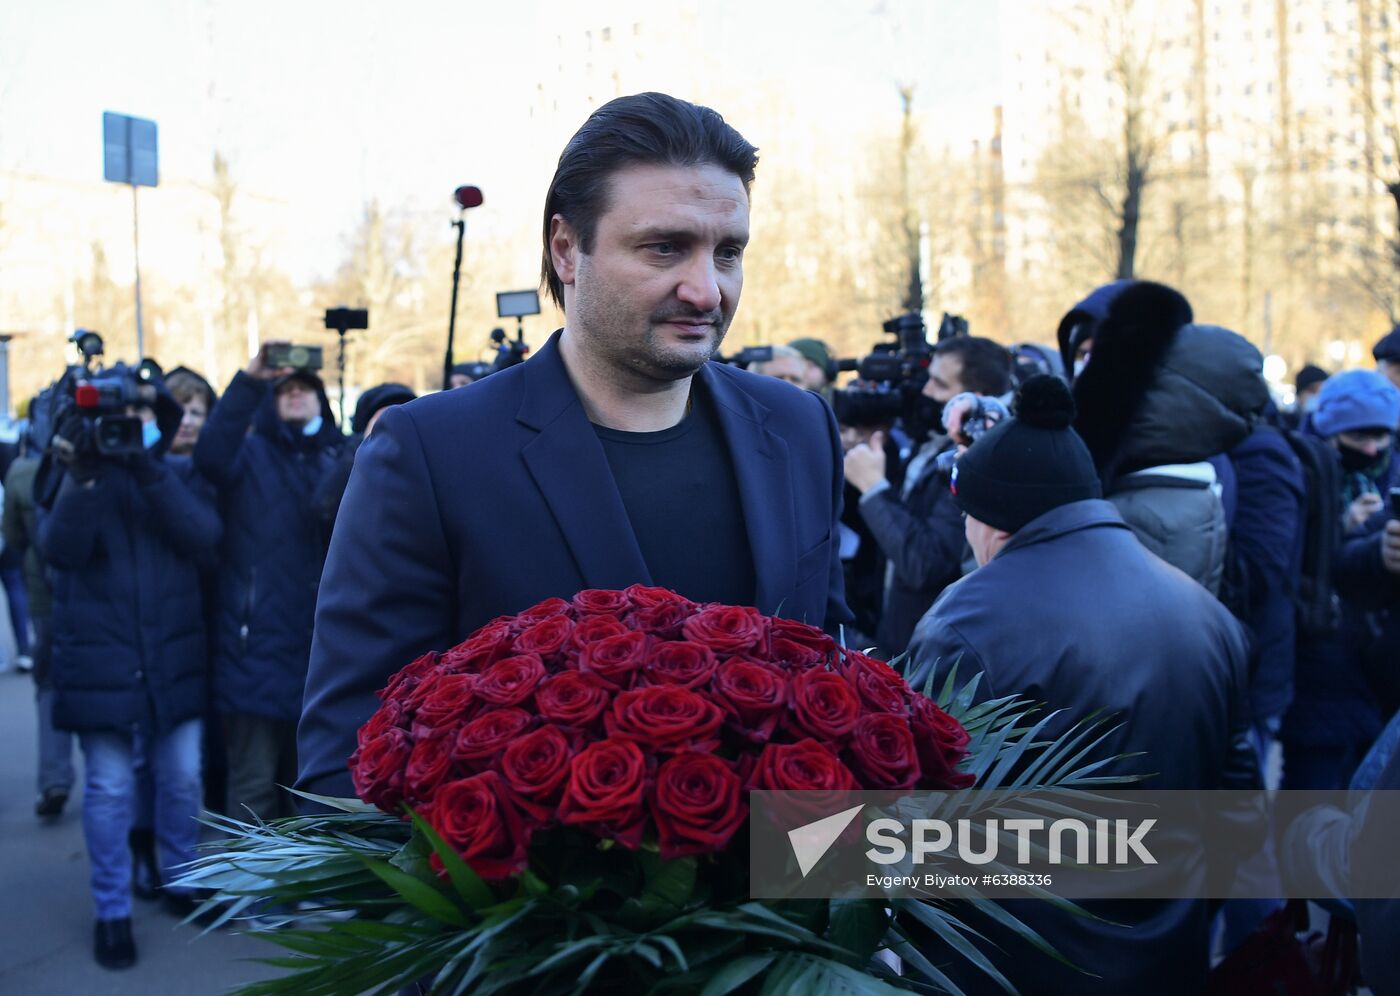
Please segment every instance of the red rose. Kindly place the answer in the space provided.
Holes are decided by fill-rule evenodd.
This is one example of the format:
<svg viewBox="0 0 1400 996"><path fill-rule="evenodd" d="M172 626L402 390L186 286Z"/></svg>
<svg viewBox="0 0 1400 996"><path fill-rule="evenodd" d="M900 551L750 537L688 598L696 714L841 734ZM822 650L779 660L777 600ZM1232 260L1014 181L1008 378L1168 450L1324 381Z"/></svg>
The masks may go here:
<svg viewBox="0 0 1400 996"><path fill-rule="evenodd" d="M668 602L635 610L631 617L631 624L633 628L663 639L675 639L681 636L683 623L694 613L694 606L679 602Z"/></svg>
<svg viewBox="0 0 1400 996"><path fill-rule="evenodd" d="M931 789L958 789L970 787L977 780L974 775L957 771L956 766L964 759L970 736L963 726L926 696L914 695L911 699L911 726L917 747L922 773L919 787Z"/></svg>
<svg viewBox="0 0 1400 996"><path fill-rule="evenodd" d="M854 685L866 707L873 710L905 716L909 714L909 688L903 677L887 664L865 654L853 651L846 651L843 673Z"/></svg>
<svg viewBox="0 0 1400 996"><path fill-rule="evenodd" d="M536 691L535 704L541 716L568 728L583 730L592 727L602 715L611 698L611 690L593 675L572 671L564 671L547 678Z"/></svg>
<svg viewBox="0 0 1400 996"><path fill-rule="evenodd" d="M777 667L740 658L733 658L721 665L716 673L713 688L716 699L731 717L731 726L749 741L765 742L771 735L788 700L789 685L787 676Z"/></svg>
<svg viewBox="0 0 1400 996"><path fill-rule="evenodd" d="M667 760L660 766L651 803L651 810L658 829L661 859L666 860L693 854L718 852L725 847L747 816L747 805L741 797L741 781L727 763L710 754L682 753Z"/></svg>
<svg viewBox="0 0 1400 996"><path fill-rule="evenodd" d="M360 747L391 729L401 725L404 714L404 709L400 702L394 699L385 700L372 716L357 732L357 742Z"/></svg>
<svg viewBox="0 0 1400 996"><path fill-rule="evenodd" d="M447 670L457 673L477 673L499 658L510 655L512 640L507 626L489 627L490 631L480 631L472 637L441 655L440 664Z"/></svg>
<svg viewBox="0 0 1400 996"><path fill-rule="evenodd" d="M408 758L405 771L404 788L405 798L414 805L430 802L437 786L449 777L453 767L451 737L440 736L418 741L414 746Z"/></svg>
<svg viewBox="0 0 1400 996"><path fill-rule="evenodd" d="M805 739L794 744L769 744L764 748L750 777L748 787L754 790L789 791L842 791L857 790L858 783L848 768L828 749L814 740Z"/></svg>
<svg viewBox="0 0 1400 996"><path fill-rule="evenodd" d="M439 657L438 653L430 651L415 660L392 676L383 688L377 693L381 701L392 696L397 697L400 687L403 683L412 679L420 680L436 668Z"/></svg>
<svg viewBox="0 0 1400 996"><path fill-rule="evenodd" d="M837 742L850 733L860 715L860 705L858 697L847 681L833 672L815 669L794 675L790 688L788 722L799 736L808 736L824 742Z"/></svg>
<svg viewBox="0 0 1400 996"><path fill-rule="evenodd" d="M686 642L672 641L652 644L643 672L648 682L653 685L670 684L693 689L709 681L716 669L717 662L712 652L706 647Z"/></svg>
<svg viewBox="0 0 1400 996"><path fill-rule="evenodd" d="M675 751L685 749L700 751L710 750L719 744L717 734L723 719L723 712L706 695L673 685L660 685L621 693L614 699L612 708L604 717L608 736L632 739L654 750Z"/></svg>
<svg viewBox="0 0 1400 996"><path fill-rule="evenodd" d="M634 584L622 592L635 609L649 609L667 605L679 605L693 612L697 607L695 603L671 590L660 587L652 587Z"/></svg>
<svg viewBox="0 0 1400 996"><path fill-rule="evenodd" d="M640 845L645 823L645 815L642 803L646 764L640 748L630 740L607 739L593 743L577 754L570 762L568 779L558 812L559 820L565 824L582 826L633 849Z"/></svg>
<svg viewBox="0 0 1400 996"><path fill-rule="evenodd" d="M534 691L546 674L543 663L538 656L530 654L505 658L494 663L481 673L476 683L476 696L484 701L499 706L517 705L527 699Z"/></svg>
<svg viewBox="0 0 1400 996"><path fill-rule="evenodd" d="M770 642L769 659L789 670L801 670L822 665L827 661L827 655L807 645L786 639L773 637Z"/></svg>
<svg viewBox="0 0 1400 996"><path fill-rule="evenodd" d="M883 712L864 715L856 724L849 745L849 753L854 771L860 778L864 789L885 789L905 791L914 788L919 779L920 771L917 748L907 720L901 716Z"/></svg>
<svg viewBox="0 0 1400 996"><path fill-rule="evenodd" d="M479 676L468 674L444 674L429 680L416 692L417 705L411 728L415 739L429 738L446 727L454 728L469 719L479 708L476 692Z"/></svg>
<svg viewBox="0 0 1400 996"><path fill-rule="evenodd" d="M573 623L566 615L556 615L535 623L525 630L513 640L512 649L517 654L535 654L542 658L547 658L562 652L567 645L569 637L573 629Z"/></svg>
<svg viewBox="0 0 1400 996"><path fill-rule="evenodd" d="M488 710L461 728L456 735L452 752L454 760L469 762L476 768L485 767L484 763L492 758L529 727L532 718L524 710L514 708Z"/></svg>
<svg viewBox="0 0 1400 996"><path fill-rule="evenodd" d="M438 666L420 678L406 679L400 686L400 690L393 698L401 703L406 712L410 713L415 711L432 691L439 679L453 673Z"/></svg>
<svg viewBox="0 0 1400 996"><path fill-rule="evenodd" d="M576 594L572 601L573 608L582 615L606 614L619 616L627 611L630 606L628 596L621 591L596 589L587 589Z"/></svg>
<svg viewBox="0 0 1400 996"><path fill-rule="evenodd" d="M570 603L561 598L552 597L542 601L518 614L515 618L518 624L524 629L544 620L560 616L567 616L571 608Z"/></svg>
<svg viewBox="0 0 1400 996"><path fill-rule="evenodd" d="M589 644L583 648L579 660L579 670L585 673L591 673L612 687L620 689L630 688L637 672L646 660L650 638L643 632L625 631Z"/></svg>
<svg viewBox="0 0 1400 996"><path fill-rule="evenodd" d="M608 615L587 616L576 623L570 637L569 645L577 653L593 643L615 636L625 634L631 631L618 618Z"/></svg>
<svg viewBox="0 0 1400 996"><path fill-rule="evenodd" d="M438 787L433 804L424 815L428 823L463 859L481 878L500 881L525 869L529 834L509 801L503 794L500 777L492 770L468 778L447 782ZM440 870L440 863L434 854L433 865Z"/></svg>
<svg viewBox="0 0 1400 996"><path fill-rule="evenodd" d="M555 727L545 725L512 742L501 755L499 769L505 786L521 809L529 816L541 823L549 821L553 816L568 770L568 763L572 752L565 736Z"/></svg>
<svg viewBox="0 0 1400 996"><path fill-rule="evenodd" d="M824 662L837 650L835 641L827 634L817 627L789 619L773 618L771 622L771 635L774 640L782 639L804 646L820 654Z"/></svg>
<svg viewBox="0 0 1400 996"><path fill-rule="evenodd" d="M683 632L686 638L709 647L718 654L736 654L752 649L765 637L767 630L767 619L752 608L734 606L714 605L700 611L684 623Z"/></svg>
<svg viewBox="0 0 1400 996"><path fill-rule="evenodd" d="M404 770L413 745L408 733L394 727L356 750L348 760L357 797L386 812L395 813L403 797Z"/></svg>

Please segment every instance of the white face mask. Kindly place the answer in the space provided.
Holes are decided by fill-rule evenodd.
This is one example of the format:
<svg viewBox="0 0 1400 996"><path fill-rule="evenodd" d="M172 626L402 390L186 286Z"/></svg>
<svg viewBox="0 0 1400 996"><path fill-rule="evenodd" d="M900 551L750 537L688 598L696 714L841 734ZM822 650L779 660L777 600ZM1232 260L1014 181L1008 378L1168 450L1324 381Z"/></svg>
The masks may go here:
<svg viewBox="0 0 1400 996"><path fill-rule="evenodd" d="M1084 357L1078 358L1073 362L1073 375L1074 379L1078 379L1089 362L1089 356L1087 353Z"/></svg>

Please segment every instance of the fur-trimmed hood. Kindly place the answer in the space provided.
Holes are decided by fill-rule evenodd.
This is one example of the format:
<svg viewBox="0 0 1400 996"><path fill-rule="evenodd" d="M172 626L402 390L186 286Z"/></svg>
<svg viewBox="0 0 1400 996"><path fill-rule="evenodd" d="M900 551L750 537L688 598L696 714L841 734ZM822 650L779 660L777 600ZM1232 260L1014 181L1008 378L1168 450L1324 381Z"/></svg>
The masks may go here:
<svg viewBox="0 0 1400 996"><path fill-rule="evenodd" d="M1073 386L1078 413L1076 428L1088 446L1106 487L1121 473L1163 464L1196 462L1230 449L1244 439L1269 397L1262 375L1262 358L1257 349L1233 331L1215 326L1193 324L1193 314L1187 298L1168 286L1145 281L1121 281L1101 288L1065 316L1058 329L1062 354L1074 359L1069 336L1076 325L1090 321L1093 344L1090 361Z"/></svg>

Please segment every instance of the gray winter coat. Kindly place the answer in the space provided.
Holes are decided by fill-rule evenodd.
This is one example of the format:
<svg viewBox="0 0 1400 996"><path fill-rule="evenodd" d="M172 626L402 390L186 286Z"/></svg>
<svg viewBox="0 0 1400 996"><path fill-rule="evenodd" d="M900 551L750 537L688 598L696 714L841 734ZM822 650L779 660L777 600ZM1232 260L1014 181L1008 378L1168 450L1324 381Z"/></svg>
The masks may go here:
<svg viewBox="0 0 1400 996"><path fill-rule="evenodd" d="M1216 472L1210 463L1203 462L1155 467L1119 478L1107 497L1140 540L1151 552L1186 574L1213 594L1218 593L1222 577L1228 537L1228 529L1222 501L1214 485Z"/></svg>

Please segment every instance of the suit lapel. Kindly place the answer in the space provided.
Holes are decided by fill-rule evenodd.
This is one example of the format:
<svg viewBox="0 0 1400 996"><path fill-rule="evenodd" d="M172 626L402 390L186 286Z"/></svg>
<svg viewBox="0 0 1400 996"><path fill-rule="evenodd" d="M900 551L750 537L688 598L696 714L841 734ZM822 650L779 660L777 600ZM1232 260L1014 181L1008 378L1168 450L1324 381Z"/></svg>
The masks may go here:
<svg viewBox="0 0 1400 996"><path fill-rule="evenodd" d="M652 583L604 452L565 369L557 346L558 332L524 366L525 391L517 419L540 434L521 450L529 471L562 532L587 588L621 589L635 583Z"/></svg>
<svg viewBox="0 0 1400 996"><path fill-rule="evenodd" d="M796 579L797 539L788 449L785 441L763 427L768 411L709 363L696 375L711 395L725 437L735 473L755 571L757 608L764 613L776 613L793 591Z"/></svg>

